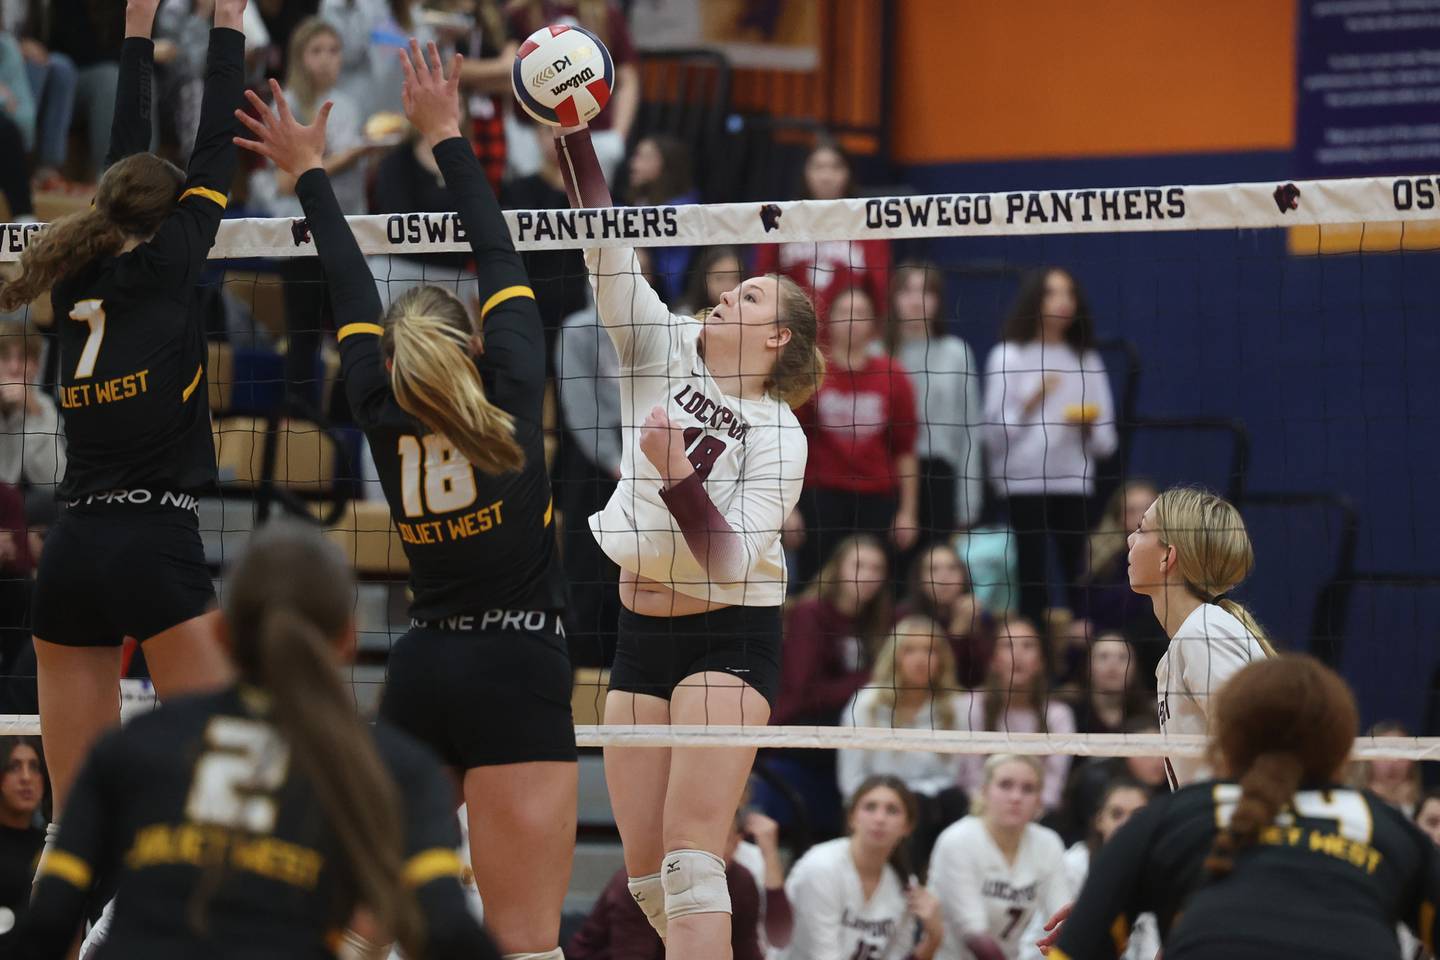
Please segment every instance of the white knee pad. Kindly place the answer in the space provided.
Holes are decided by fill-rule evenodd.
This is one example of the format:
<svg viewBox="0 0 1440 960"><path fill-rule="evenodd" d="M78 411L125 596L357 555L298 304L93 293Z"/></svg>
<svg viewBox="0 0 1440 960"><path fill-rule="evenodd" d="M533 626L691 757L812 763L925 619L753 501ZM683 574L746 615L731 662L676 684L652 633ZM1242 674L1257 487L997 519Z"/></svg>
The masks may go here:
<svg viewBox="0 0 1440 960"><path fill-rule="evenodd" d="M677 850L667 854L662 864L662 876L665 893L665 911L668 919L698 914L715 913L732 913L724 860L713 854L698 850Z"/></svg>
<svg viewBox="0 0 1440 960"><path fill-rule="evenodd" d="M627 886L632 897L663 941L667 938L666 897L660 874L656 873L648 876L628 878Z"/></svg>
<svg viewBox="0 0 1440 960"><path fill-rule="evenodd" d="M553 950L542 953L531 953L509 954L503 956L502 960L565 960L562 949L558 947Z"/></svg>

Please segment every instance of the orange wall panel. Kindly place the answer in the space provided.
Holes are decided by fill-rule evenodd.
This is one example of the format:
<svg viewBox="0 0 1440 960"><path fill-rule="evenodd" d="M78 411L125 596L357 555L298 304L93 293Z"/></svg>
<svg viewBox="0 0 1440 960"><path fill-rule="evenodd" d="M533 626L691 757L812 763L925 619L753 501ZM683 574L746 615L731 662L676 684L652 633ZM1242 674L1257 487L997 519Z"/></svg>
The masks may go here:
<svg viewBox="0 0 1440 960"><path fill-rule="evenodd" d="M982 0L899 0L897 17L891 133L896 161L919 163L1055 157L1284 149L1294 144L1296 0Z"/></svg>

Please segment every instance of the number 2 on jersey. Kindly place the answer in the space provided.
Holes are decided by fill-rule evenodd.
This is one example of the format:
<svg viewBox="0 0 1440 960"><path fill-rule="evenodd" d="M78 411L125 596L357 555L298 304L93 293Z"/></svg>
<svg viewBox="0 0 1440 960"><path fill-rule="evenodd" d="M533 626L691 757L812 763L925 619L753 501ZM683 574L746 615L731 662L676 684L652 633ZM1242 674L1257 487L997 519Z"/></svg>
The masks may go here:
<svg viewBox="0 0 1440 960"><path fill-rule="evenodd" d="M401 496L403 509L407 517L419 517L428 512L432 514L447 513L470 506L478 495L472 466L446 438L432 433L421 438L409 435L399 437L398 451L401 461Z"/></svg>
<svg viewBox="0 0 1440 960"><path fill-rule="evenodd" d="M92 299L77 302L69 315L71 319L89 325L90 332L81 351L74 375L75 379L89 378L93 375L101 345L105 334L106 318L102 300Z"/></svg>
<svg viewBox="0 0 1440 960"><path fill-rule="evenodd" d="M188 819L196 823L207 823L262 834L272 832L279 809L273 794L284 784L288 770L289 747L269 724L240 718L219 716L210 720L205 733L205 748L196 764L185 810Z"/></svg>

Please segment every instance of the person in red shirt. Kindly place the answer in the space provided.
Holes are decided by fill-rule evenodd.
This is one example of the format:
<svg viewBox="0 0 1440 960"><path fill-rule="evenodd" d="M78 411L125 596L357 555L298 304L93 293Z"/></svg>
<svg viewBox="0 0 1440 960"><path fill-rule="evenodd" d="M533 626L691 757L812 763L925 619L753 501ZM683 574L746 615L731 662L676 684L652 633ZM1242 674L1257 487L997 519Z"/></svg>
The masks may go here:
<svg viewBox="0 0 1440 960"><path fill-rule="evenodd" d="M862 288L850 287L838 293L832 304L828 323L831 339L826 378L814 398L796 413L809 439L809 455L800 507L809 529L799 556L799 582L807 582L838 543L852 533L867 532L889 540L900 553L913 548L919 536L918 511L917 411L912 386L903 368L876 346L879 332L874 300Z"/></svg>
<svg viewBox="0 0 1440 960"><path fill-rule="evenodd" d="M889 287L890 252L888 239L870 239L849 241L799 242L759 247L756 254L756 273L779 273L790 277L812 294L823 318L840 293L850 287L861 287L875 304L887 302ZM804 166L804 199L829 200L854 196L851 161L835 141L821 136L807 157ZM822 325L822 344L829 341Z"/></svg>

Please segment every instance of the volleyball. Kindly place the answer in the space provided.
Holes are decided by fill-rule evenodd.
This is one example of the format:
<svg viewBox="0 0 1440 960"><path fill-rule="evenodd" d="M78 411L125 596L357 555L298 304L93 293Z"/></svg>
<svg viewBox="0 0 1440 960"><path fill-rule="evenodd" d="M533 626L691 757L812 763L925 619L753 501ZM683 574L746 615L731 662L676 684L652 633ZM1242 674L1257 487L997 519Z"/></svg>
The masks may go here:
<svg viewBox="0 0 1440 960"><path fill-rule="evenodd" d="M541 28L530 35L519 48L512 69L512 88L521 106L535 121L552 126L577 126L596 117L609 100L614 82L614 65L609 51L593 33L579 26L557 24Z"/></svg>

